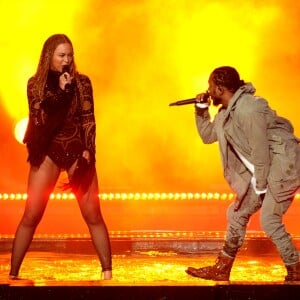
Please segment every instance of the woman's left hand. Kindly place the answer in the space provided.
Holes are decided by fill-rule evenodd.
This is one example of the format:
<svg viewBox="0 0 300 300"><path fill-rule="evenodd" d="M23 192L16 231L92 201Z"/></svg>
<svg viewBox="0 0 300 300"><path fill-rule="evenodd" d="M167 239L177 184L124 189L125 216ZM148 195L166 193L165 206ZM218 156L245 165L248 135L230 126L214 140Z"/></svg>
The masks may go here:
<svg viewBox="0 0 300 300"><path fill-rule="evenodd" d="M82 156L82 157L86 159L88 164L90 164L91 160L91 156L89 151L88 150L84 150Z"/></svg>

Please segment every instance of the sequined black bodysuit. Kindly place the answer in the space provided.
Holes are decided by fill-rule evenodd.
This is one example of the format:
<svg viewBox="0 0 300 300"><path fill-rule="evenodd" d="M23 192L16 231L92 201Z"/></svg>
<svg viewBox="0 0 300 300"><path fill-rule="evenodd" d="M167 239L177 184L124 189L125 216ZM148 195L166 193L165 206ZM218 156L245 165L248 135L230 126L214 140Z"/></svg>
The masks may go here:
<svg viewBox="0 0 300 300"><path fill-rule="evenodd" d="M78 73L73 80L71 91L66 92L60 89L58 84L60 73L49 71L48 77L43 99L40 98L36 89L34 77L29 80L27 89L30 113L29 116L29 122L25 136L24 141L27 145L28 151L28 160L32 165L39 166L47 154L55 163L59 167L63 169L69 169L78 158L82 156L83 150L89 150L94 161L95 153L95 123L93 101L93 95L91 83L88 77Z"/></svg>

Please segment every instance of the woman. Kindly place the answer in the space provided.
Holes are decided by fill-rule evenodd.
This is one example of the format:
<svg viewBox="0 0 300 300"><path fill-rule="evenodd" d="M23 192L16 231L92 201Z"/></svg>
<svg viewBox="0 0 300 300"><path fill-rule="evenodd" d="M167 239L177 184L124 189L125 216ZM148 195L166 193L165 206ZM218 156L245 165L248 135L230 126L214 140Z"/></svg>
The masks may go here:
<svg viewBox="0 0 300 300"><path fill-rule="evenodd" d="M73 46L69 38L63 34L57 34L50 36L45 42L41 54L36 74L28 80L27 91L29 110L29 121L23 142L27 145L30 167L27 192L28 196L24 213L16 232L12 250L10 280L19 279L18 274L23 260L33 238L35 230L41 219L45 210L49 197L55 186L61 171L65 170L68 174L70 187L76 196L82 215L89 229L93 243L101 263L103 279L112 279L112 266L110 242L106 225L102 217L98 196L98 184L95 166L95 135L96 131L92 87L90 80L87 76L78 73L74 60Z"/></svg>

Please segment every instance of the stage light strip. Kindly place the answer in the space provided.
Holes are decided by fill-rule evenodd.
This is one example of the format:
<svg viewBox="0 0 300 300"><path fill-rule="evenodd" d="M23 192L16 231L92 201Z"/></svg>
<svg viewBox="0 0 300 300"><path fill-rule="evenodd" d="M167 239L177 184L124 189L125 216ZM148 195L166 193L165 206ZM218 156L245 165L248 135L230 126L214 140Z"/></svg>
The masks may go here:
<svg viewBox="0 0 300 300"><path fill-rule="evenodd" d="M233 200L237 196L233 193L186 193L180 192L182 193L103 193L99 194L99 199L103 201L127 201L162 200ZM7 201L16 200L27 200L27 193L0 193L0 200L9 200ZM73 193L53 193L50 195L50 199L55 200L74 200L75 198ZM300 199L300 194L295 194L295 200Z"/></svg>
<svg viewBox="0 0 300 300"><path fill-rule="evenodd" d="M168 240L172 239L191 240L197 239L198 240L210 238L217 239L223 239L225 235L225 231L174 231L137 231L125 230L121 231L113 230L109 231L110 239L132 239L137 241L147 239L161 239ZM63 240L67 239L74 240L79 239L83 239L90 240L91 238L89 234L85 233L70 233L66 234L62 233L44 233L42 234L35 234L34 237L36 239L54 239L58 240L63 239ZM252 232L246 233L246 238L259 238L266 237L265 233L261 231ZM11 234L0 234L0 239L11 239L15 236Z"/></svg>

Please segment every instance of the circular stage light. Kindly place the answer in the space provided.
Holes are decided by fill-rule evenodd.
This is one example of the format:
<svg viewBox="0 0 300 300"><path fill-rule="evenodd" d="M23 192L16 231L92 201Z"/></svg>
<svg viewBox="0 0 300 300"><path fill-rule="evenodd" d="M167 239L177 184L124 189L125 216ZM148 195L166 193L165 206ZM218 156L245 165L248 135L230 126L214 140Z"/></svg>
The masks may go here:
<svg viewBox="0 0 300 300"><path fill-rule="evenodd" d="M28 117L26 117L17 122L14 129L14 135L16 139L19 143L23 144L23 138L27 127L28 121Z"/></svg>

